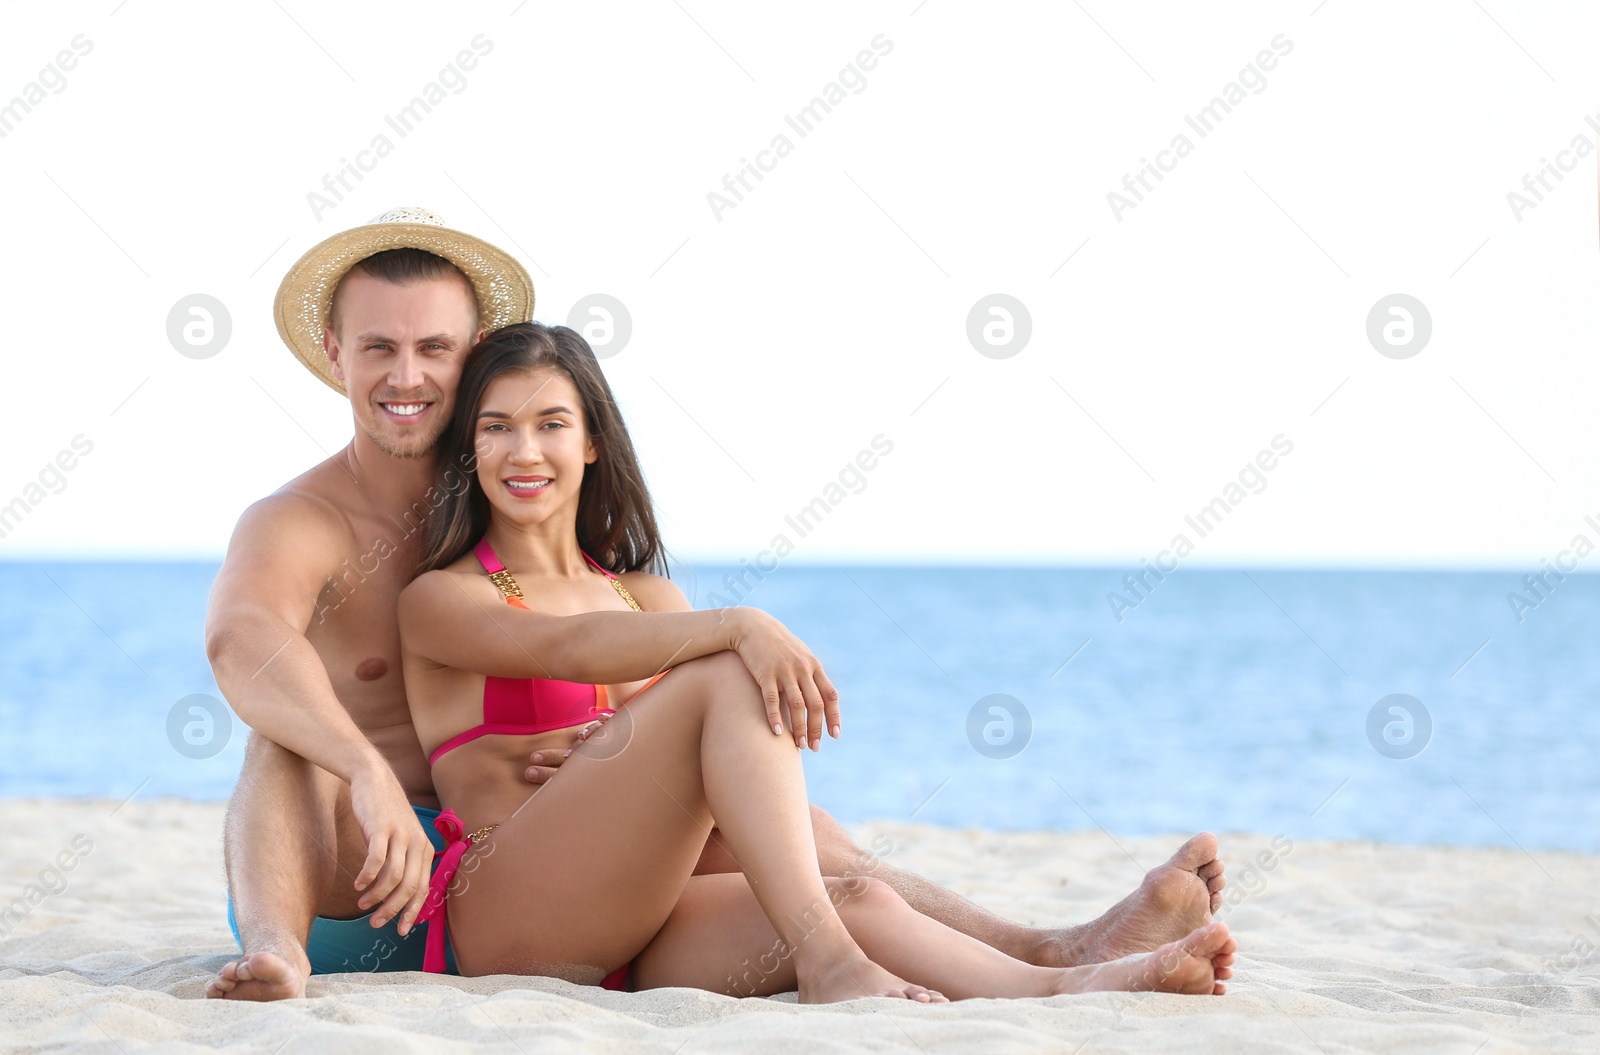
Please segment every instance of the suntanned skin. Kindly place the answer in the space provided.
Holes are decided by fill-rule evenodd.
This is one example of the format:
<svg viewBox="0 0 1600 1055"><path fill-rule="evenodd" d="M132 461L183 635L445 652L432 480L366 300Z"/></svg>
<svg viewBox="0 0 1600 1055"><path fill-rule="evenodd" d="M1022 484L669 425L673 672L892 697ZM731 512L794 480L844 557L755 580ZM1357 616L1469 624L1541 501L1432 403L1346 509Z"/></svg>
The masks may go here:
<svg viewBox="0 0 1600 1055"><path fill-rule="evenodd" d="M357 429L350 445L244 512L212 592L206 630L207 650L219 688L253 733L224 829L225 855L245 956L227 963L207 987L207 996L263 1000L302 996L310 967L303 949L312 917L354 918L372 909L375 928L398 915L407 930L422 906L433 849L409 805L438 806L402 686L396 613L397 596L415 573L421 531L415 527L435 476L434 442L449 416L462 360L479 333L468 285L457 277L394 285L354 273L339 291L339 332L325 332L325 347L350 395ZM733 649L762 687L769 721L780 714L814 746L825 721L836 724L838 696L807 649L775 619L751 608L640 617L631 611L548 618L541 623L538 652L552 677L605 684L637 681L672 663ZM1211 918L1224 883L1213 837L1197 836L1098 921L1070 928L1026 928L992 915L932 883L883 863L857 847L825 812L812 807L819 861L828 876L870 875L885 882L916 909L1016 957L1045 966L1098 962L1174 941ZM554 778L577 729L537 743L524 773L532 788ZM735 872L739 869L713 829L696 872ZM382 402L428 402L425 412L407 419L384 410Z"/></svg>
<svg viewBox="0 0 1600 1055"><path fill-rule="evenodd" d="M207 995L267 999L301 995L310 968L303 948L312 917L352 918L373 909L374 928L397 916L405 933L422 907L433 849L410 807L438 804L406 705L400 665L395 603L414 573L436 464L431 450L449 415L462 360L480 332L468 284L457 277L398 286L356 273L341 288L339 330L324 334L329 358L349 390L357 428L351 445L243 514L213 590L207 621L207 649L219 687L253 733L225 832L225 853L246 957L223 968ZM769 720L776 724L781 706L802 734L837 722L837 694L807 649L770 615L742 610L677 613L670 621L634 621L612 612L545 620L538 651L555 677L587 681L625 681L633 668L735 649L767 687ZM609 640L619 651L595 656L597 640ZM606 654L629 657L613 672ZM420 415L395 412L421 404Z"/></svg>
<svg viewBox="0 0 1600 1055"><path fill-rule="evenodd" d="M884 883L822 877L797 753L758 725L759 687L735 657L724 654L677 663L649 687L638 682L609 686L620 711L572 757L561 777L530 796L513 763L532 746L520 734L492 733L459 744L434 762L435 786L467 830L496 825L471 851L470 880L458 873L447 898L452 946L462 974L528 973L592 983L626 961L635 987L693 986L738 995L797 989L802 1004L885 996L931 1002L950 997L1031 997L1109 988L1222 994L1237 949L1224 924L1207 924L1165 949L1104 964L1067 968L1030 965L918 913ZM586 468L597 459L577 388L562 370L507 371L490 382L474 415L477 446L476 481L492 512L486 539L517 580L529 609L556 615L627 608L603 576L586 567L575 529ZM542 677L528 632L531 612L507 605L471 554L408 585L399 606L405 677L423 747L433 748L482 720L485 676ZM738 858L744 876L694 875L712 815ZM632 572L626 586L649 599L639 620L660 618L655 609L688 611L688 599L667 579ZM489 613L503 614L493 633L484 628Z"/></svg>

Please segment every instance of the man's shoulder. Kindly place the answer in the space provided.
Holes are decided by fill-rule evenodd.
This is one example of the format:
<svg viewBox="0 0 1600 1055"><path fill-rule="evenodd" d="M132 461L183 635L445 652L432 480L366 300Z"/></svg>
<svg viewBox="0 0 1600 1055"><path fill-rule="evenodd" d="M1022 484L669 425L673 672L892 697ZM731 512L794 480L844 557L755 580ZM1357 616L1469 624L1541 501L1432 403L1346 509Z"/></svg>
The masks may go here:
<svg viewBox="0 0 1600 1055"><path fill-rule="evenodd" d="M316 537L339 538L350 533L349 518L339 504L314 488L300 486L297 479L250 504L240 517L240 526L289 534L299 538Z"/></svg>
<svg viewBox="0 0 1600 1055"><path fill-rule="evenodd" d="M308 620L312 606L343 562L359 552L353 522L318 482L315 468L249 505L241 514L233 531L218 579L234 604L248 604L276 597L285 605L305 605Z"/></svg>
<svg viewBox="0 0 1600 1055"><path fill-rule="evenodd" d="M241 515L235 533L235 542L245 539L270 540L275 548L295 546L319 549L325 546L345 549L355 532L347 505L348 495L355 489L348 476L330 458L284 484L268 495L250 504ZM345 482L343 492L337 483L341 479Z"/></svg>
<svg viewBox="0 0 1600 1055"><path fill-rule="evenodd" d="M345 451L341 450L285 483L268 497L292 496L310 504L318 505L328 512L346 513L353 497L359 494L359 486L349 467Z"/></svg>

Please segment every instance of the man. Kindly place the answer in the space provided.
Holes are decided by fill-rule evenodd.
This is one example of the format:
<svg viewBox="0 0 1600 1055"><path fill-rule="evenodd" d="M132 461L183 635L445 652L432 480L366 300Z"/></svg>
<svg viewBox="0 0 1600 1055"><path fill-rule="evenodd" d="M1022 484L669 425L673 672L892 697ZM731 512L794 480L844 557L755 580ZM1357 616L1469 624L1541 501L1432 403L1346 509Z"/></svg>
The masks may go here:
<svg viewBox="0 0 1600 1055"><path fill-rule="evenodd" d="M450 416L464 357L485 331L531 318L534 292L526 271L507 254L417 209L398 210L315 246L290 270L279 290L276 312L280 333L301 362L351 401L356 435L346 448L249 508L240 519L212 593L207 622L207 652L223 695L253 731L224 831L231 917L244 956L226 965L206 988L209 997L272 999L302 996L310 972L418 969L424 926L413 927L427 891L438 802L409 714L400 670L396 599L414 573L438 467L433 449ZM827 876L870 874L889 883L916 909L1022 959L1049 966L1097 962L1152 948L1210 920L1224 882L1213 836L1197 835L1105 916L1077 928L1039 929L1011 924L928 882L885 864L858 848L824 811L812 809L820 865ZM603 663L593 643L666 665L734 647L768 691L769 720L786 704L798 745L808 733L815 749L822 710L838 700L828 684L804 676L816 661L777 621L753 608L638 615L605 611L569 617L538 616L548 637L541 659L555 678ZM529 759L530 794L557 774L561 759L548 750ZM712 831L698 871L738 871Z"/></svg>

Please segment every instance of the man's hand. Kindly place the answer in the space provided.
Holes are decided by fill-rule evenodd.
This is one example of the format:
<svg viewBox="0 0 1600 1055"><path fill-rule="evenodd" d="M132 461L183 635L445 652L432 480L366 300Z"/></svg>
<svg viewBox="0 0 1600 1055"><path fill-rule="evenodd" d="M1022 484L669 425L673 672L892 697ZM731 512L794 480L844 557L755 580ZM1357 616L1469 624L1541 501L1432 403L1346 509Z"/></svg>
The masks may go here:
<svg viewBox="0 0 1600 1055"><path fill-rule="evenodd" d="M554 776L558 768L572 753L577 744L585 740L610 718L612 714L602 714L592 721L580 726L575 726L560 731L570 735L570 742L564 751L553 748L544 748L532 753L530 757L530 765L525 772L525 779L534 785L542 785Z"/></svg>
<svg viewBox="0 0 1600 1055"><path fill-rule="evenodd" d="M840 736L839 694L823 671L821 664L804 643L775 618L759 609L740 607L726 610L737 621L732 639L732 645L762 690L768 722L777 736L783 734L779 716L786 707L797 748L809 744L813 751L818 751L824 720L833 739Z"/></svg>
<svg viewBox="0 0 1600 1055"><path fill-rule="evenodd" d="M381 759L360 771L351 781L352 808L367 845L367 858L353 885L362 895L358 903L363 910L377 906L371 919L372 927L380 927L399 915L398 931L401 936L408 934L425 903L434 849L391 769Z"/></svg>

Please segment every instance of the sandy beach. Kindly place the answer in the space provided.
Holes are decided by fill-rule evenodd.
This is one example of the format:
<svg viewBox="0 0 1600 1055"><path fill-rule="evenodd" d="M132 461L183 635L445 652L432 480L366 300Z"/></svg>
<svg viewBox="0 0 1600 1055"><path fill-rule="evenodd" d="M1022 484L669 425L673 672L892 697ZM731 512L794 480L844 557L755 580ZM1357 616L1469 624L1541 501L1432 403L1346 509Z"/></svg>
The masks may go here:
<svg viewBox="0 0 1600 1055"><path fill-rule="evenodd" d="M0 1044L7 1052L223 1049L301 1052L566 1051L1063 1051L1337 1051L1580 1052L1600 1049L1600 856L1302 841L1224 833L1223 847L1233 885L1222 913L1241 945L1236 977L1225 997L1111 994L1018 1001L975 1000L932 1008L876 999L822 1008L799 1007L792 996L744 1001L680 988L625 995L536 977L442 978L413 974L314 977L305 1000L268 1006L205 1001L204 982L234 949L225 919L219 805L138 798L124 805L108 800L8 800L0 898L14 910L0 927ZM889 860L947 885L1000 914L1035 924L1087 920L1106 908L1176 844L1178 837L1129 839L1100 833L1004 833L871 823L852 830L863 845L890 840Z"/></svg>

